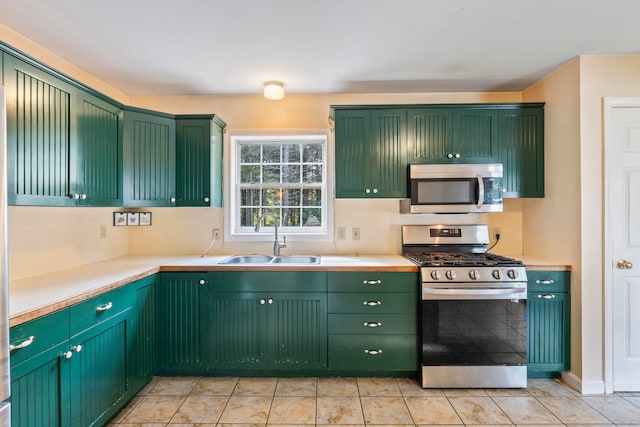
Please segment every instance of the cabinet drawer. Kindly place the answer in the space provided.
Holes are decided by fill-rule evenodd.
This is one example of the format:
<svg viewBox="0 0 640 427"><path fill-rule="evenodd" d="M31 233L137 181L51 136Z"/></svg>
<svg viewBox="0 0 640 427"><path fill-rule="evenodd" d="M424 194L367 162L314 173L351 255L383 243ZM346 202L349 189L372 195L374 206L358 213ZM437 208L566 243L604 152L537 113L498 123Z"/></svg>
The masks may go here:
<svg viewBox="0 0 640 427"><path fill-rule="evenodd" d="M416 314L328 314L328 330L329 334L416 334Z"/></svg>
<svg viewBox="0 0 640 427"><path fill-rule="evenodd" d="M70 335L72 336L92 326L110 318L130 307L133 301L132 288L129 286L125 286L101 295L99 295L88 300L70 307Z"/></svg>
<svg viewBox="0 0 640 427"><path fill-rule="evenodd" d="M47 315L19 325L10 328L10 344L14 346L22 346L22 348L16 348L10 352L10 363L13 366L29 358L55 346L69 338L69 310L63 309Z"/></svg>
<svg viewBox="0 0 640 427"><path fill-rule="evenodd" d="M417 295L413 293L342 293L330 292L328 295L328 312L333 313L361 313L365 314L374 313L415 313L417 304Z"/></svg>
<svg viewBox="0 0 640 427"><path fill-rule="evenodd" d="M570 292L570 271L527 271L528 285L528 292Z"/></svg>
<svg viewBox="0 0 640 427"><path fill-rule="evenodd" d="M358 371L368 371L372 370L383 371L417 371L416 335L329 335L329 370Z"/></svg>
<svg viewBox="0 0 640 427"><path fill-rule="evenodd" d="M328 279L328 290L331 292L417 292L418 286L418 273L373 272L330 272Z"/></svg>

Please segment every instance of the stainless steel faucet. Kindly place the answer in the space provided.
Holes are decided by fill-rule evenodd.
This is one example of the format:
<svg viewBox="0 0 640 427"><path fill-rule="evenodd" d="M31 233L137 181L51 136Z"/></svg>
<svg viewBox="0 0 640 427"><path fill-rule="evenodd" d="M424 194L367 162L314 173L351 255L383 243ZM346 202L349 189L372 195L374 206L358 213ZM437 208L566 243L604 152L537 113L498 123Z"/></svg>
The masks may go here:
<svg viewBox="0 0 640 427"><path fill-rule="evenodd" d="M280 243L278 235L278 225L276 217L270 213L263 213L258 219L255 228L256 233L261 229L262 220L266 217L270 217L274 220L274 225L275 231L274 229L275 238L273 248L273 256L280 256L280 248L286 248L286 236L283 236L283 241L284 242Z"/></svg>

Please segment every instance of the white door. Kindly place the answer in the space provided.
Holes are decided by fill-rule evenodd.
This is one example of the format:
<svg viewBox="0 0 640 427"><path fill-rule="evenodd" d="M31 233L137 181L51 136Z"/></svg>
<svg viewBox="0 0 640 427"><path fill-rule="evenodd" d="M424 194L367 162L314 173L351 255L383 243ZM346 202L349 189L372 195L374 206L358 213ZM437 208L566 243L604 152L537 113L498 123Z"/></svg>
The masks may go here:
<svg viewBox="0 0 640 427"><path fill-rule="evenodd" d="M606 146L607 205L609 235L605 237L609 242L608 258L605 262L611 263L606 270L610 272L609 294L611 299L610 310L610 328L612 339L612 364L610 372L612 376L612 391L640 391L640 105L635 106L616 106L610 109L607 121Z"/></svg>

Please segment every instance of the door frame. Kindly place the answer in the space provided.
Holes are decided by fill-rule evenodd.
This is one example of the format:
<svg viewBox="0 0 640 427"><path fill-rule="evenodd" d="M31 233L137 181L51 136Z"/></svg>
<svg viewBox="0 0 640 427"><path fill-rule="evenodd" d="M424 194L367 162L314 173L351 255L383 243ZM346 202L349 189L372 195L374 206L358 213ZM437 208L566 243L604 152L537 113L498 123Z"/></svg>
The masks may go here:
<svg viewBox="0 0 640 427"><path fill-rule="evenodd" d="M613 393L613 357L614 353L613 344L613 276L614 272L613 259L614 248L611 233L614 219L614 213L611 207L611 198L613 193L612 182L612 172L615 168L612 153L615 148L613 120L614 108L640 108L640 97L604 97L603 102L604 119L603 124L604 146L603 154L604 158L603 215L604 214L603 253L604 311L604 369L605 393Z"/></svg>

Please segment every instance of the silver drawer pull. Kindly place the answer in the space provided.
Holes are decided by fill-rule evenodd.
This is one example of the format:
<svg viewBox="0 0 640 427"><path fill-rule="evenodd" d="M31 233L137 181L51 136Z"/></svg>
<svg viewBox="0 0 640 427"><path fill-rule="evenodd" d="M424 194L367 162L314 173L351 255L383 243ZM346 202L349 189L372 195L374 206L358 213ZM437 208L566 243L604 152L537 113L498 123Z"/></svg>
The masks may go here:
<svg viewBox="0 0 640 427"><path fill-rule="evenodd" d="M382 354L382 350L381 349L377 350L370 350L366 349L365 351L364 349L364 353L371 355L377 355Z"/></svg>
<svg viewBox="0 0 640 427"><path fill-rule="evenodd" d="M554 280L552 279L548 279L550 280L536 280L535 284L549 285L554 284Z"/></svg>
<svg viewBox="0 0 640 427"><path fill-rule="evenodd" d="M363 305L372 307L376 306L380 306L381 304L381 302L379 301L365 301L364 300Z"/></svg>
<svg viewBox="0 0 640 427"><path fill-rule="evenodd" d="M96 309L96 312L103 312L111 309L113 306L112 302L108 302L107 304L100 306L99 305Z"/></svg>
<svg viewBox="0 0 640 427"><path fill-rule="evenodd" d="M557 297L554 295L537 295L537 298L540 299L553 299Z"/></svg>
<svg viewBox="0 0 640 427"><path fill-rule="evenodd" d="M9 346L9 350L11 351L24 348L27 347L32 344L35 339L35 336L30 336L30 337L19 344Z"/></svg>
<svg viewBox="0 0 640 427"><path fill-rule="evenodd" d="M63 357L66 359L71 359L73 355L72 351L68 351L64 353L63 352Z"/></svg>
<svg viewBox="0 0 640 427"><path fill-rule="evenodd" d="M363 283L365 285L378 285L382 283L382 281L380 280L364 280Z"/></svg>
<svg viewBox="0 0 640 427"><path fill-rule="evenodd" d="M366 322L365 321L364 326L372 328L376 328L377 327L382 326L382 323L380 322Z"/></svg>

